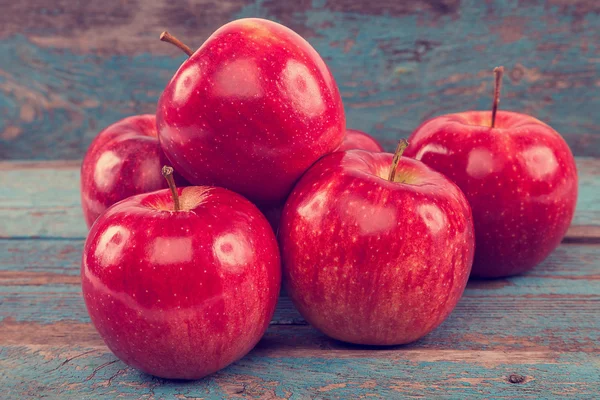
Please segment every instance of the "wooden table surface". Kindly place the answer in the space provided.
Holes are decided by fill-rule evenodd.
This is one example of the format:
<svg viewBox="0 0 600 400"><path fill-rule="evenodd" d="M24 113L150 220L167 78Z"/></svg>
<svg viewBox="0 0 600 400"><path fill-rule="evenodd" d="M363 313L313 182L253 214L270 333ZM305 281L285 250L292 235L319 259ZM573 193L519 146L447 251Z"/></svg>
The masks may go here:
<svg viewBox="0 0 600 400"><path fill-rule="evenodd" d="M453 314L435 331L413 345L379 348L349 345L327 338L306 324L286 296L282 295L270 328L256 348L240 361L208 378L192 382L176 382L151 377L126 366L108 350L90 323L81 294L79 273L81 252L86 232L79 202L77 162L8 162L0 163L0 334L0 398L19 399L34 397L86 399L109 398L289 398L293 399L378 397L388 399L409 396L463 398L598 398L600 384L600 159L579 158L578 163L580 178L580 194L576 216L564 243L542 264L523 276L487 281L471 281Z"/></svg>
<svg viewBox="0 0 600 400"><path fill-rule="evenodd" d="M0 399L47 398L87 399L110 398L343 398L376 397L390 399L408 396L460 398L600 398L600 158L579 158L580 193L576 216L563 244L544 263L526 275L506 279L470 282L458 307L441 327L415 344L380 349L347 345L327 338L309 327L283 294L269 330L256 349L239 362L201 382L171 382L145 375L125 366L109 352L91 325L80 292L79 265L86 230L79 202L79 162L93 137L104 127L131 114L154 113L157 98L185 56L157 38L166 28L195 48L222 24L242 16L274 19L296 30L317 49L333 72L343 97L349 127L371 132L389 150L426 118L446 113L489 108L492 88L491 69L499 64L506 67L501 108L531 114L558 129L578 157L600 157L600 2L593 0L387 0L376 2L368 0L207 0L126 2L122 0L75 1L20 0L4 3L0 17L0 283Z"/></svg>

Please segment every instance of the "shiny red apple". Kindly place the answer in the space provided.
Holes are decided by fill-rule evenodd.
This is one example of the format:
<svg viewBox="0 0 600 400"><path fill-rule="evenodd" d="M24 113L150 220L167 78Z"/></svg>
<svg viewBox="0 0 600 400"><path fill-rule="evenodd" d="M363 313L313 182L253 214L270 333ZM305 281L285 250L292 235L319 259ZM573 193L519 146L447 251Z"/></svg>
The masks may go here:
<svg viewBox="0 0 600 400"><path fill-rule="evenodd" d="M383 151L383 149L377 141L377 140L366 133L356 130L347 129L341 146L335 151L343 151L355 149L359 149L368 151L379 152ZM262 207L261 210L271 225L275 233L277 233L284 204L283 202L281 205Z"/></svg>
<svg viewBox="0 0 600 400"><path fill-rule="evenodd" d="M338 148L342 141L345 129L345 117L341 98L335 81L324 61L308 42L290 29L271 21L260 19L240 19L222 26L195 52L182 65L168 84L159 101L157 111L157 125L161 144L168 158L177 170L193 184L210 184L225 187L241 194L258 204L273 205L282 204L297 180L316 160ZM188 48L178 44L189 53Z"/></svg>
<svg viewBox="0 0 600 400"><path fill-rule="evenodd" d="M260 339L272 318L279 292L281 275L279 253L275 237L268 223L256 207L239 195L225 189L208 187L188 187L177 189L180 207L176 212L169 189L130 197L109 208L94 224L85 243L81 270L83 294L92 322L111 351L125 363L150 374L165 378L197 379L221 369L248 353Z"/></svg>
<svg viewBox="0 0 600 400"><path fill-rule="evenodd" d="M501 277L520 273L529 270L546 258L560 243L570 224L575 210L578 186L575 161L569 147L558 133L548 125L530 116L511 112L498 111L492 128L492 113L488 111L472 111L438 117L424 123L411 135L405 155L415 158L444 174L458 185L466 195L472 207L476 237L476 251L472 274L479 277Z"/></svg>
<svg viewBox="0 0 600 400"><path fill-rule="evenodd" d="M382 147L377 140L368 134L364 132L356 130L351 129L347 129L342 144L338 149L338 151L343 151L356 149L360 149L368 151L379 152L383 151Z"/></svg>
<svg viewBox="0 0 600 400"><path fill-rule="evenodd" d="M81 197L83 212L88 228L105 209L119 201L131 196L156 190L167 187L167 183L160 173L162 165L167 161L160 148L157 135L154 115L139 115L126 118L111 125L100 132L92 142L85 155L81 168ZM176 178L179 185L187 184L180 178Z"/></svg>
<svg viewBox="0 0 600 400"><path fill-rule="evenodd" d="M309 323L327 335L346 342L373 345L395 345L415 341L437 327L451 312L462 295L470 273L474 250L474 237L471 213L467 200L455 184L418 161L402 157L395 170L392 165L393 154L352 150L326 156L306 172L293 190L284 208L278 237L282 254L284 281L295 306Z"/></svg>

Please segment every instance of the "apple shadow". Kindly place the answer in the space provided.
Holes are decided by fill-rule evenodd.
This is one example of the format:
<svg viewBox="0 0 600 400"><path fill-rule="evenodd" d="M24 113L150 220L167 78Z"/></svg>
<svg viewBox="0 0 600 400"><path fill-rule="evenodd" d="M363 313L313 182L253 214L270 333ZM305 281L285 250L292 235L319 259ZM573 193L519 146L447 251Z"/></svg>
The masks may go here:
<svg viewBox="0 0 600 400"><path fill-rule="evenodd" d="M196 383L201 382L216 374L212 374L199 379L187 379L165 378L157 376L152 375L143 371L134 369L139 373L139 382L142 384L146 384L150 388L170 386L176 387L191 386Z"/></svg>
<svg viewBox="0 0 600 400"><path fill-rule="evenodd" d="M465 289L465 293L470 290L485 289L498 289L511 286L514 286L511 277L495 278L487 278L473 277L469 279L469 280Z"/></svg>
<svg viewBox="0 0 600 400"><path fill-rule="evenodd" d="M337 350L354 351L370 351L377 352L395 350L408 350L414 347L418 347L419 343L426 338L422 338L414 342L404 344L392 345L379 345L357 344L346 342L332 338L328 338L331 342L335 344Z"/></svg>
<svg viewBox="0 0 600 400"><path fill-rule="evenodd" d="M303 321L303 324L291 325L275 325L275 329L269 330L253 350L250 354L260 354L272 356L276 354L280 354L287 349L292 349L298 351L305 351L311 354L316 354L323 351L346 351L350 352L371 351L384 351L406 349L410 349L415 346L418 346L422 339L411 343L395 345L378 345L358 344L347 342L330 337Z"/></svg>

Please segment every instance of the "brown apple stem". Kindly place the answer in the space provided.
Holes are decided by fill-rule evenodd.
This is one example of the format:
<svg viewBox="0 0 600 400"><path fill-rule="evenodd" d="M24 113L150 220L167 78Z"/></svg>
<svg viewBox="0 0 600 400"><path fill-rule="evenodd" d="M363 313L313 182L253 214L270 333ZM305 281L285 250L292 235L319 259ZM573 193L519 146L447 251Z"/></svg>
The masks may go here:
<svg viewBox="0 0 600 400"><path fill-rule="evenodd" d="M395 177L400 159L404 151L407 147L409 144L407 140L405 139L400 139L400 140L395 151L395 153L392 162L391 168L389 174L388 179L391 183L395 181Z"/></svg>
<svg viewBox="0 0 600 400"><path fill-rule="evenodd" d="M164 42L170 43L174 45L180 49L188 55L188 57L192 55L194 53L193 52L190 47L189 47L165 30L164 32L162 32L160 36L160 40Z"/></svg>
<svg viewBox="0 0 600 400"><path fill-rule="evenodd" d="M176 185L174 181L173 174L174 171L172 167L164 165L162 169L162 174L167 181L171 192L174 204L174 211L180 211L180 203Z"/></svg>
<svg viewBox="0 0 600 400"><path fill-rule="evenodd" d="M492 109L491 127L494 128L495 126L495 122L497 110L500 100L500 94L502 82L502 79L504 71L504 66L499 66L494 68L493 72L495 77L495 82L494 95Z"/></svg>

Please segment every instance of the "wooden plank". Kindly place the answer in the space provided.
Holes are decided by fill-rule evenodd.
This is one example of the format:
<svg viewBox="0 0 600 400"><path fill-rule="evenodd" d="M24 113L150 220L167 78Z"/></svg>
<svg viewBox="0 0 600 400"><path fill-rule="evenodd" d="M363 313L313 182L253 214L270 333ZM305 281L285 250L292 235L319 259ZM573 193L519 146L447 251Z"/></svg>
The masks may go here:
<svg viewBox="0 0 600 400"><path fill-rule="evenodd" d="M53 162L0 162L0 171L4 183L0 188L0 238L85 238L87 231L80 206L79 183L79 161L55 161ZM566 241L577 242L592 242L600 239L600 159L588 158L577 158L579 178L579 194L576 212L572 226L567 235Z"/></svg>
<svg viewBox="0 0 600 400"><path fill-rule="evenodd" d="M463 298L450 318L419 345L424 348L468 349L479 348L534 348L540 345L557 350L575 348L579 351L591 351L600 340L600 320L596 318L600 301L600 246L569 244L560 246L545 262L524 276L490 281L470 281ZM19 343L22 332L28 325L41 330L43 325L49 325L48 329L63 325L81 326L90 323L81 295L79 283L79 269L82 240L0 240L0 321L0 343ZM286 295L279 302L272 325L307 325ZM53 344L71 343L74 338L69 338ZM43 344L48 339L43 338L33 344ZM14 328L17 336L11 337ZM7 331L7 323L13 328Z"/></svg>
<svg viewBox="0 0 600 400"><path fill-rule="evenodd" d="M348 348L339 351L319 350L318 356L296 357L301 350L293 345L278 351L277 336L286 332L270 332L248 356L224 370L199 381L181 382L158 379L129 368L102 347L6 346L0 356L0 364L7 373L0 378L3 388L3 396L9 399L38 397L91 399L111 398L160 399L166 398L197 399L205 398L328 399L340 399L373 397L386 399L407 396L433 398L594 398L600 390L596 365L584 363L575 355L568 355L558 358L547 357L542 354L524 352L510 356L501 352L485 351L472 353L470 360L451 361L452 353L429 352L416 357L418 352L405 348L380 351L368 350L368 357L364 351ZM386 358L385 353L395 355Z"/></svg>
<svg viewBox="0 0 600 400"><path fill-rule="evenodd" d="M501 108L530 113L561 131L576 155L600 156L600 97L597 92L599 67L600 15L598 2L587 0L488 0L428 0L371 2L366 0L306 1L239 0L175 2L156 0L137 8L119 0L95 2L75 2L66 7L28 0L9 3L0 18L0 159L79 159L96 133L103 127L130 114L154 112L158 96L184 58L176 49L158 41L159 32L168 28L196 49L219 25L240 17L264 17L282 22L306 37L325 59L338 81L347 111L348 126L373 133L390 151L399 137L406 137L420 122L432 116L469 109L489 109L492 88L491 68L502 63L507 69Z"/></svg>
<svg viewBox="0 0 600 400"><path fill-rule="evenodd" d="M83 398L206 398L355 398L371 396L385 398L409 396L464 398L495 398L506 397L529 398L593 398L600 390L600 321L597 317L600 300L600 246L574 244L562 245L546 262L525 276L489 281L472 281L456 310L442 326L422 340L411 345L378 349L370 347L349 345L327 338L305 324L286 297L281 298L274 320L263 340L247 357L211 377L196 382L175 382L150 377L124 365L109 352L89 322L80 293L78 274L82 240L41 240L0 240L0 364L3 398L25 398L37 396Z"/></svg>

